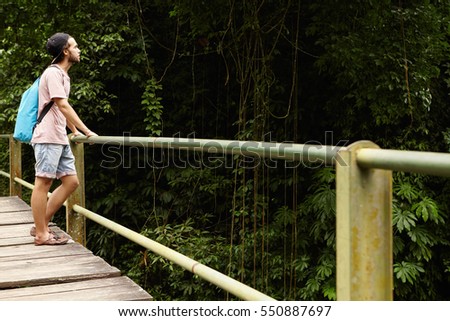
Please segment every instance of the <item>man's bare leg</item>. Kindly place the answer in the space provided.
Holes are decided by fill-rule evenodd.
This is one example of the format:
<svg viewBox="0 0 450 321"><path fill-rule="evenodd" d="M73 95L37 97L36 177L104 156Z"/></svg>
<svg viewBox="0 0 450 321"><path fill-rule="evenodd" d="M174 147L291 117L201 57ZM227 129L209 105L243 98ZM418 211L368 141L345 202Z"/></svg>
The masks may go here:
<svg viewBox="0 0 450 321"><path fill-rule="evenodd" d="M37 177L35 179L35 186L32 193L31 200L31 204L33 216L36 228L36 235L35 239L41 242L46 241L49 237L48 226L48 222L46 221L47 201L47 195L49 191L53 181L51 178Z"/></svg>
<svg viewBox="0 0 450 321"><path fill-rule="evenodd" d="M79 181L77 175L72 175L66 176L60 178L62 184L54 190L48 200L45 215L45 223L48 225L54 215L61 207L65 201L70 195L70 194L74 192L79 185Z"/></svg>

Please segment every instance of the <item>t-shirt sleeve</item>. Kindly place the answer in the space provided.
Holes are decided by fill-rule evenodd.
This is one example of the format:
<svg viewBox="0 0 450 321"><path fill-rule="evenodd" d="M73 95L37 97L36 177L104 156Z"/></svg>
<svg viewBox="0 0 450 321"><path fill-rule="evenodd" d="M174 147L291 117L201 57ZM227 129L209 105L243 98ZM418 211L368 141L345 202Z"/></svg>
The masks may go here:
<svg viewBox="0 0 450 321"><path fill-rule="evenodd" d="M68 96L64 87L64 78L62 72L56 68L49 68L52 70L48 70L47 77L47 81L48 91L50 95L50 99L57 98L68 98Z"/></svg>

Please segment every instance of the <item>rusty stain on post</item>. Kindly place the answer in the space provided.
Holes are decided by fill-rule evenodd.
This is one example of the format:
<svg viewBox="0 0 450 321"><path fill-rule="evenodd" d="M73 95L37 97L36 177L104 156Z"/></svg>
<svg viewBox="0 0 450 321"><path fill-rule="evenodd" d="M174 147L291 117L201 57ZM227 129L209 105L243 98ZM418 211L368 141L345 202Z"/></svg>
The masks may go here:
<svg viewBox="0 0 450 321"><path fill-rule="evenodd" d="M336 208L337 214L336 239L337 253L337 300L393 300L392 235L392 172L388 170L364 168L357 165L357 151L367 148L376 149L380 147L370 141L359 141L338 152L343 161L336 164L337 180L336 196L337 204Z"/></svg>

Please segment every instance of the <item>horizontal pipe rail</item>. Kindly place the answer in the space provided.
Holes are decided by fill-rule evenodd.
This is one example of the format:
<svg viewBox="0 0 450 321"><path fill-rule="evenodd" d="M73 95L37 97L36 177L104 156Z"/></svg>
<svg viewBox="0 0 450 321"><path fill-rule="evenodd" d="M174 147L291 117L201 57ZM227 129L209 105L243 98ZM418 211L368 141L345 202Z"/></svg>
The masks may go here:
<svg viewBox="0 0 450 321"><path fill-rule="evenodd" d="M196 275L238 297L245 300L262 301L274 300L274 299L252 288L229 277L190 258L150 239L140 234L84 208L78 205L74 205L73 209L78 213L119 234L149 250L171 261Z"/></svg>
<svg viewBox="0 0 450 321"><path fill-rule="evenodd" d="M249 141L225 140L201 139L190 138L144 137L118 136L98 136L86 138L84 135L70 137L73 142L126 146L136 146L150 148L163 148L205 152L219 154L229 154L278 159L301 161L309 163L314 163L319 162L331 165L335 163L338 151L342 147L323 145L284 143Z"/></svg>
<svg viewBox="0 0 450 321"><path fill-rule="evenodd" d="M418 173L450 177L450 154L448 153L427 152L415 151L389 150L366 148L362 148L357 153L357 157L356 157L358 165L364 168L374 168L398 171Z"/></svg>
<svg viewBox="0 0 450 321"><path fill-rule="evenodd" d="M35 189L34 188L34 185L22 179L16 177L14 180L14 181L31 190ZM10 176L10 174L5 172L1 170L0 171L0 175L9 178ZM66 200L63 204L63 206L67 206L67 202ZM49 198L52 193L50 192L48 192L48 196Z"/></svg>
<svg viewBox="0 0 450 321"><path fill-rule="evenodd" d="M18 177L14 178L14 181L31 190L35 189L34 188L34 185L20 178L16 178ZM51 195L51 193L48 194Z"/></svg>
<svg viewBox="0 0 450 321"><path fill-rule="evenodd" d="M10 174L1 170L0 171L0 175L5 177L10 178Z"/></svg>
<svg viewBox="0 0 450 321"><path fill-rule="evenodd" d="M335 164L339 159L338 151L343 147L324 145L301 144L248 141L224 140L216 140L188 138L144 137L118 136L103 136L87 137L80 135L70 139L75 142L127 146L137 146L149 148L159 148L180 149L213 153L233 154L278 159L307 161L312 163L317 162L323 162L327 164ZM450 176L450 154L446 153L381 149L363 148L357 152L357 164L364 168L374 168L443 176ZM2 134L0 138L7 138L10 136Z"/></svg>

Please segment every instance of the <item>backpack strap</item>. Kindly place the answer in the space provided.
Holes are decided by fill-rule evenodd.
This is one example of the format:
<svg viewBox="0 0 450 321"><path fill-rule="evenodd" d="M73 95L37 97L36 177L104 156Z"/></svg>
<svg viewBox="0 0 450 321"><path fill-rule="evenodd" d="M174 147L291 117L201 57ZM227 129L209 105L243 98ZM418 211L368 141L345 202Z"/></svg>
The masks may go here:
<svg viewBox="0 0 450 321"><path fill-rule="evenodd" d="M47 104L46 104L43 110L39 116L37 120L36 125L39 124L48 112L54 103L55 102L51 101Z"/></svg>
<svg viewBox="0 0 450 321"><path fill-rule="evenodd" d="M39 124L40 124L42 120L49 111L52 106L53 106L54 102L55 101L49 101L51 102L47 103L39 116L33 129ZM56 67L57 66L51 65L46 68L52 67Z"/></svg>

